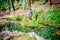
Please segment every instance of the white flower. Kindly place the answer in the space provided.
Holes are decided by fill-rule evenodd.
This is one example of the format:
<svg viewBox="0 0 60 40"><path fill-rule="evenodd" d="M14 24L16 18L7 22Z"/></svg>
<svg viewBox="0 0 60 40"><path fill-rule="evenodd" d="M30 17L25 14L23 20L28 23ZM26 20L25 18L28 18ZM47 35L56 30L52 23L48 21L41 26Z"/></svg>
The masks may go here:
<svg viewBox="0 0 60 40"><path fill-rule="evenodd" d="M30 32L29 35L32 39L35 35L35 33L34 32Z"/></svg>

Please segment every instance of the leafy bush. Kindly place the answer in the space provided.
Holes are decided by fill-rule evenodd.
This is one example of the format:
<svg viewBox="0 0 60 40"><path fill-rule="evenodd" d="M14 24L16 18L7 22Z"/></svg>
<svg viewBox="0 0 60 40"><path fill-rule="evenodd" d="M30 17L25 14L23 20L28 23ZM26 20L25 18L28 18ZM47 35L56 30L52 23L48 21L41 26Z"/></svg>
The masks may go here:
<svg viewBox="0 0 60 40"><path fill-rule="evenodd" d="M60 25L60 9L59 8L55 6L56 7L54 7L50 9L46 12L45 12L41 10L37 10L33 11L33 14L32 19L36 19L36 15L37 17L37 19L38 23L49 24L47 25L59 27Z"/></svg>
<svg viewBox="0 0 60 40"><path fill-rule="evenodd" d="M59 27L60 23L57 23L57 22L60 22L60 20L58 16L60 15L59 13L60 13L59 9L57 7L54 7L51 9L48 10L47 12L44 12L43 10L33 10L33 16L32 16L32 20L29 20L29 18L28 17L25 17L22 19L22 21L21 21L21 27L25 28L26 30L32 30L32 28L35 30L39 28L43 27L42 25L40 25L40 22L41 24L45 24L45 25L54 26L54 27L58 25ZM36 16L37 16L37 19L36 19ZM54 18L56 18L56 20ZM53 25L51 25L52 23ZM35 29L35 28L37 28ZM54 20L53 19L54 19ZM52 20L53 20L53 21Z"/></svg>
<svg viewBox="0 0 60 40"><path fill-rule="evenodd" d="M47 25L44 25L44 27L36 30L35 32L38 34L36 35L38 35L45 38L46 39L56 40L56 34L57 28L52 27ZM43 25L43 24L42 23L42 25Z"/></svg>
<svg viewBox="0 0 60 40"><path fill-rule="evenodd" d="M34 18L37 22L38 20L38 23L44 23L46 21L44 20L46 16L46 12L45 12L42 10L35 10L34 9L32 18L34 21ZM36 18L37 18L37 19L36 20Z"/></svg>
<svg viewBox="0 0 60 40"><path fill-rule="evenodd" d="M0 11L3 10L7 9L6 8L7 3L6 0L0 0Z"/></svg>
<svg viewBox="0 0 60 40"><path fill-rule="evenodd" d="M59 8L55 6L56 7L54 7L50 9L46 12L45 12L41 10L37 11L39 10L36 10L32 13L34 13L32 18L35 19L36 19L36 15L38 15L37 18L36 22L37 20L39 24L40 22L39 26L42 25L43 27L44 28L39 28L37 29L36 27L37 32L36 30L36 33L41 36L50 40L60 40L59 39L59 38L56 34L57 28L54 28L58 26L59 28L60 24L60 9ZM44 25L48 25L49 26L44 26ZM53 26L55 27L50 27ZM57 38L58 38L58 39L57 39Z"/></svg>
<svg viewBox="0 0 60 40"><path fill-rule="evenodd" d="M2 29L2 30L6 31L4 30L13 31L17 31L24 32L25 31L20 25L20 21L19 23L17 22L7 22L7 26Z"/></svg>
<svg viewBox="0 0 60 40"><path fill-rule="evenodd" d="M54 25L59 27L60 25L60 9L56 7L51 8L53 9L48 10L48 12L45 19L46 21Z"/></svg>

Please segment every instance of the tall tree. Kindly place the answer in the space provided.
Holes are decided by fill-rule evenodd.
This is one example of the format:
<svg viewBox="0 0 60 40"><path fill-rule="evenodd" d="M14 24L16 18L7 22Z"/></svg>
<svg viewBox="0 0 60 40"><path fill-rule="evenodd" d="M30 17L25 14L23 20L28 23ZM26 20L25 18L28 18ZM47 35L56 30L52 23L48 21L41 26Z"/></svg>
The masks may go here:
<svg viewBox="0 0 60 40"><path fill-rule="evenodd" d="M34 0L32 0L32 3L34 3Z"/></svg>
<svg viewBox="0 0 60 40"><path fill-rule="evenodd" d="M14 2L16 0L11 0L12 6L14 11L15 11Z"/></svg>
<svg viewBox="0 0 60 40"><path fill-rule="evenodd" d="M29 0L29 8L31 8L31 0Z"/></svg>
<svg viewBox="0 0 60 40"><path fill-rule="evenodd" d="M52 0L50 0L50 5L52 5Z"/></svg>

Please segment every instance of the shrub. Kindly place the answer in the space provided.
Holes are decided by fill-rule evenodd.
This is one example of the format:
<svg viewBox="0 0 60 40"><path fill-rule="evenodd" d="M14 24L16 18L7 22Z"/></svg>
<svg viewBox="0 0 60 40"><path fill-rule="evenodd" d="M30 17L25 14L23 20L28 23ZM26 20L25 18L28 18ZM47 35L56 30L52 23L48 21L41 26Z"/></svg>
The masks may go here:
<svg viewBox="0 0 60 40"><path fill-rule="evenodd" d="M60 9L56 7L51 8L53 9L48 10L48 12L45 19L46 21L54 25L59 27L60 25Z"/></svg>
<svg viewBox="0 0 60 40"><path fill-rule="evenodd" d="M6 25L3 29L4 31L7 30L12 32L13 31L17 31L24 32L25 30L21 27L19 23L21 22L17 23L19 22L7 22L7 27Z"/></svg>
<svg viewBox="0 0 60 40"><path fill-rule="evenodd" d="M38 33L36 34L46 39L56 40L55 37L56 39L56 34L57 28L52 27L47 25L48 26L44 25L44 27L36 30L35 32ZM43 25L43 24L42 23L42 25Z"/></svg>

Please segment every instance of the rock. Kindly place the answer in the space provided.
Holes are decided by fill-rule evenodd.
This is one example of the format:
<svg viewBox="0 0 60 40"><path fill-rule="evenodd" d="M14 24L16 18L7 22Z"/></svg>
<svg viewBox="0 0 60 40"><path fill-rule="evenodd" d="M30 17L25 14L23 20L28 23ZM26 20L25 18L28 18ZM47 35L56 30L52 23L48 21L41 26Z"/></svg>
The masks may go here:
<svg viewBox="0 0 60 40"><path fill-rule="evenodd" d="M11 32L9 31L2 31L0 34L0 36L12 36Z"/></svg>
<svg viewBox="0 0 60 40"><path fill-rule="evenodd" d="M30 32L29 35L31 38L36 37L37 40L45 40L45 39L35 34L35 32Z"/></svg>
<svg viewBox="0 0 60 40"><path fill-rule="evenodd" d="M36 35L36 39L39 40L45 40L45 39L41 37Z"/></svg>

